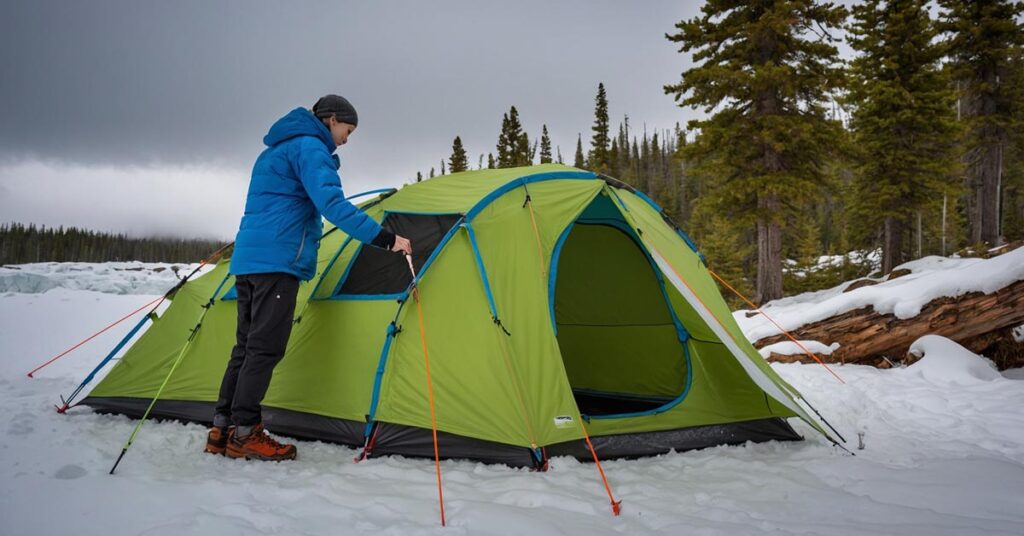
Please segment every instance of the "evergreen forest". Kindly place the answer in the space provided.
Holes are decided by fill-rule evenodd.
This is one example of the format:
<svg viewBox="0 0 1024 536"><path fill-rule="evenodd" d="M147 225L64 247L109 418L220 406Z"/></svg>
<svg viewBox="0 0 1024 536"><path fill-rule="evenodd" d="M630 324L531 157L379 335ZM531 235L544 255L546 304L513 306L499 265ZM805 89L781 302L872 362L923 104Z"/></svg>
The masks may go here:
<svg viewBox="0 0 1024 536"><path fill-rule="evenodd" d="M559 147L553 156L547 124L542 123L538 138L528 133L516 105L503 114L494 152L478 157L476 168L503 168L550 162L564 163L619 179L646 193L696 241L712 269L758 303L876 273L886 274L906 261L930 255L983 254L989 249L1024 237L1024 3L1004 0L867 0L850 6L807 0L743 2L707 0L699 17L678 22L665 39L693 64L663 90L681 107L699 110L704 116L669 130L637 131L627 115L613 125L608 112L609 94L601 82L594 97L594 118L588 132L579 131L573 158L564 160ZM462 138L455 137L450 157L441 161L441 174L470 169ZM854 54L841 58L838 45L845 40Z"/></svg>

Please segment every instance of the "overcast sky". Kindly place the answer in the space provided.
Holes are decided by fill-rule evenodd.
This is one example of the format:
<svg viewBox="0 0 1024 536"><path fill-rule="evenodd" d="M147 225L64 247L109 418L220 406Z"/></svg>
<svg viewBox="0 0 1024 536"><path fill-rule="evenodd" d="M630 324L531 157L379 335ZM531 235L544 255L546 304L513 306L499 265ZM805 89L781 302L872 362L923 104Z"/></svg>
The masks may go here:
<svg viewBox="0 0 1024 536"><path fill-rule="evenodd" d="M628 113L634 128L667 129L694 117L694 113L677 107L661 86L676 82L691 62L663 37L677 21L697 15L698 2L551 1L307 2L137 1L118 2L5 2L0 32L0 220L78 226L143 234L159 233L232 239L241 214L251 165L262 148L261 139L272 122L296 106L310 107L323 93L347 96L359 111L360 125L348 144L340 150L342 183L347 193L403 184L449 155L453 137L461 135L474 168L479 155L494 151L502 114L515 104L531 137L539 137L543 122L566 159L571 161L578 132L588 143L597 84L605 82L614 124Z"/></svg>

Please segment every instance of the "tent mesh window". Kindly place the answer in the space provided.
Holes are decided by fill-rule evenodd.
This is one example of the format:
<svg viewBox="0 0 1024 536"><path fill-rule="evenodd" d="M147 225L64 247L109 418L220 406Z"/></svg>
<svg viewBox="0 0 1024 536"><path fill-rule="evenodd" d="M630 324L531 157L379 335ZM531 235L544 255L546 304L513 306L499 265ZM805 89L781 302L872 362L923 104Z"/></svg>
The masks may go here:
<svg viewBox="0 0 1024 536"><path fill-rule="evenodd" d="M412 280L407 263L403 255L370 246L363 245L356 256L336 295L384 295L397 294L406 290ZM445 236L461 218L459 214L445 215L435 215L396 213L388 213L381 224L384 228L411 241L413 248L413 265L418 273Z"/></svg>

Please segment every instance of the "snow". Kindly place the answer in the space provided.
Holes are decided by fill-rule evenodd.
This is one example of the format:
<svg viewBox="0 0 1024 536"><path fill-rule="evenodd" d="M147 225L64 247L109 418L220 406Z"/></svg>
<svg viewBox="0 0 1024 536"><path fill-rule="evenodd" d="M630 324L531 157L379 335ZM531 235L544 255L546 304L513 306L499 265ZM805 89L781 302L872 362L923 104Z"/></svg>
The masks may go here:
<svg viewBox="0 0 1024 536"><path fill-rule="evenodd" d="M841 384L819 365L772 365L848 439L856 457L837 450L800 421L791 421L807 441L720 447L635 460L605 461L603 465L617 498L624 500L622 516L613 518L594 464L557 457L546 474L463 461L442 462L448 528L439 528L433 461L386 456L353 464L354 449L317 442L298 442L299 460L279 464L237 461L201 453L206 431L202 426L148 421L113 477L107 473L137 421L76 408L61 416L52 410L60 394L68 394L132 324L124 323L28 379L26 371L164 291L125 284L137 272L100 267L78 271L95 290L83 290L64 267L49 267L46 278L63 284L38 293L14 292L10 286L0 297L0 534L134 534L157 535L206 534L460 534L464 535L661 534L871 534L1022 534L1024 516L1024 369L994 374L985 360L943 339L924 337L915 345L923 357L911 367L884 370L850 365L834 367L847 383ZM858 434L863 434L864 450L857 450ZM805 296L804 308L817 305Z"/></svg>
<svg viewBox="0 0 1024 536"><path fill-rule="evenodd" d="M801 340L798 344L792 341L785 341L765 346L759 349L760 354L766 358L772 354L783 355L801 355L805 353L805 349L818 355L829 355L840 347L839 343L834 343L828 346L817 341L805 340Z"/></svg>
<svg viewBox="0 0 1024 536"><path fill-rule="evenodd" d="M831 268L837 268L850 263L867 266L877 270L880 265L881 257L881 249L869 251L853 251L843 255L829 255L819 256L809 268L805 269L799 269L799 262L792 259L785 259L784 264L783 271L801 277L806 276L808 271L813 272Z"/></svg>
<svg viewBox="0 0 1024 536"><path fill-rule="evenodd" d="M192 272L199 265L156 263L127 262L93 263L67 263L47 262L16 265L7 265L0 267L0 294L9 292L28 293L40 293L57 288L63 288L119 294L162 294L175 285L180 278Z"/></svg>
<svg viewBox="0 0 1024 536"><path fill-rule="evenodd" d="M849 282L830 289L803 294L774 301L761 308L764 313L773 319L788 332L801 326L863 307L871 307L880 314L892 314L901 319L911 318L919 314L923 306L934 299L945 296L956 297L972 292L990 293L1024 278L1024 248L1020 248L991 259L969 258L925 257L902 265L897 268L911 270L910 274L843 293ZM781 333L779 329L761 314L748 317L749 311L735 311L734 316L747 337L754 341Z"/></svg>
<svg viewBox="0 0 1024 536"><path fill-rule="evenodd" d="M971 352L950 339L935 335L927 335L920 338L911 345L908 353L921 359L909 366L907 370L919 374L927 380L939 385L946 384L962 385L984 381L991 381L1002 377L993 363Z"/></svg>

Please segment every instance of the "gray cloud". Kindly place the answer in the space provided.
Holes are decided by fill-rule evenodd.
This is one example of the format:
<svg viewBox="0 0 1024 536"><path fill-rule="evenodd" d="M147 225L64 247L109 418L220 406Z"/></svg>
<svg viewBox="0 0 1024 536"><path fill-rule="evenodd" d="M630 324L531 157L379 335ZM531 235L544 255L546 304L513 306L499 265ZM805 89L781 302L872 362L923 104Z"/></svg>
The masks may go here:
<svg viewBox="0 0 1024 536"><path fill-rule="evenodd" d="M530 2L298 2L19 2L5 7L0 30L0 166L15 167L26 160L72 166L151 167L202 166L225 171L209 179L225 181L227 195L243 196L245 175L262 146L261 137L274 120L295 106L310 106L322 93L337 92L347 96L360 110L360 129L341 153L346 187L394 185L434 166L450 152L451 139L461 134L474 165L479 154L493 151L502 113L516 104L531 136L539 136L542 121L570 160L578 131L588 141L596 85L605 82L615 123L627 112L636 127L669 128L693 115L676 107L660 87L676 81L689 60L662 36L680 19L695 16L700 6L685 2ZM7 189L20 188L7 172Z"/></svg>

